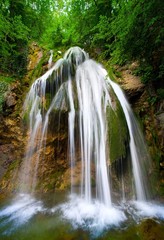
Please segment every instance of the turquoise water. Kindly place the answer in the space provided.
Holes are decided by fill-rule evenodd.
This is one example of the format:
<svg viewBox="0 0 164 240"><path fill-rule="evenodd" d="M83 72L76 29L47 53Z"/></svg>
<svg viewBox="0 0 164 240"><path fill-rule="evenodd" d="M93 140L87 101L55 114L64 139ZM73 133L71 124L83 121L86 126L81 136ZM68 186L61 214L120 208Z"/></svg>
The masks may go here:
<svg viewBox="0 0 164 240"><path fill-rule="evenodd" d="M110 209L106 209L100 204L95 202L91 205L86 203L83 199L80 199L76 196L67 197L66 193L57 193L55 194L47 194L35 197L25 194L21 194L15 198L1 201L0 208L0 239L5 240L72 240L77 239L81 240L94 239L103 240L107 239L111 240L124 239L145 239L140 236L138 229L141 221L146 218L155 218L161 226L163 224L162 219L164 219L164 208L160 205L152 205L148 204L142 206L143 203L127 203L115 205Z"/></svg>

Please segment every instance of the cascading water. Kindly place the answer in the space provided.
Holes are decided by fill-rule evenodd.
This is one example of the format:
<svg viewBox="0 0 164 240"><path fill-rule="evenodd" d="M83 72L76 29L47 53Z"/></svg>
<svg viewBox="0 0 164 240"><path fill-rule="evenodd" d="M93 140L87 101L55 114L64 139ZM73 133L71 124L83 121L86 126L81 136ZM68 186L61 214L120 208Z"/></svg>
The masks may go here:
<svg viewBox="0 0 164 240"><path fill-rule="evenodd" d="M86 61L78 67L76 75L77 91L79 107L79 123L80 135L82 167L82 172L81 191L83 196L83 192L86 200L90 202L92 198L91 189L91 164L93 160L95 162L96 180L96 190L97 196L105 205L110 206L111 204L111 198L109 180L107 167L106 140L106 109L109 104L111 107L111 100L109 94L109 89L105 81L104 82L105 76L103 73L102 68L93 61L91 60Z"/></svg>
<svg viewBox="0 0 164 240"><path fill-rule="evenodd" d="M25 116L29 118L29 138L27 146L26 155L21 167L19 177L20 189L20 193L10 205L0 211L0 235L12 235L12 231L25 224L31 229L31 225L27 225L27 221L35 215L39 214L39 225L33 230L40 229L40 216L46 217L50 215L49 223L52 225L52 214L56 215L56 222L59 222L59 214L61 226L63 218L71 222L73 227L78 229L79 226L84 229L91 230L91 239L95 238L105 229L118 226L128 219L137 221L146 217L151 217L164 219L164 207L147 202L148 196L147 171L150 166L150 162L145 143L141 132L130 107L122 91L118 85L110 80L106 71L101 65L90 59L87 53L78 47L73 47L66 52L63 58L57 61L55 65L42 76L33 83L24 103L24 108ZM68 132L68 161L70 161L70 172L71 191L70 200L58 205L54 207L44 207L43 201L38 201L34 195L38 185L39 172L39 168L42 163L47 160L45 151L49 140L48 138L53 124L58 126L54 129L60 130L60 124L63 116L67 118L67 123L65 127ZM61 236L54 238L54 229L51 237L47 238L46 234L50 231L49 227L44 231L45 224L41 233L39 239L61 239ZM130 174L125 170L128 165L133 168ZM113 144L113 138L112 133L117 139L117 143ZM120 171L114 170L113 165L117 165ZM35 235L31 231L28 239ZM129 135L123 138L121 136L122 133ZM120 123L120 115L124 124ZM131 165L127 160L130 156ZM18 230L18 236L22 232ZM65 225L62 229L62 236ZM138 201L128 201L134 199ZM37 223L36 218L33 223ZM123 146L120 145L122 140Z"/></svg>
<svg viewBox="0 0 164 240"><path fill-rule="evenodd" d="M135 183L136 195L137 200L144 201L146 200L149 194L148 187L146 172L143 172L146 166L150 169L150 160L146 147L143 136L139 127L132 111L125 97L123 92L119 86L108 78L108 80L114 91L121 105L124 112L127 123L128 128L130 137L130 150L132 163L134 180Z"/></svg>
<svg viewBox="0 0 164 240"><path fill-rule="evenodd" d="M135 191L137 200L146 200L145 179L142 174L140 164L145 163L144 158L148 162L148 155L144 143L143 138L129 105L122 91L118 85L110 80L104 68L89 58L87 54L78 47L70 48L65 54L64 58L59 60L48 72L34 82L28 95L25 102L25 106L26 112L29 111L30 123L30 135L26 159L24 163L24 171L21 171L21 183L28 182L25 176L29 176L32 171L29 166L34 169L32 179L31 187L34 191L37 181L37 171L40 155L38 152L37 161L34 163L35 167L30 163L30 159L35 150L45 146L46 136L48 128L49 117L53 111L65 109L68 113L69 149L69 154L71 165L71 179L72 193L75 193L74 182L74 171L76 167L76 159L77 149L80 148L81 170L81 182L79 191L81 195L87 202L91 203L94 197L107 206L112 206L111 185L109 170L110 161L109 156L110 150L108 144L108 127L107 116L107 108L113 108L110 92L111 88L113 89L123 110L127 123L130 139L130 150L132 163ZM46 93L49 92L50 104L46 108ZM94 177L95 181L95 193L93 193L92 182ZM122 180L122 186L124 186L123 178ZM142 150L139 148L142 143ZM144 148L144 157L142 154Z"/></svg>
<svg viewBox="0 0 164 240"><path fill-rule="evenodd" d="M50 69L52 65L53 54L53 50L50 50L50 57L48 61L48 69Z"/></svg>
<svg viewBox="0 0 164 240"><path fill-rule="evenodd" d="M34 163L32 157L35 151L41 149L46 143L46 138L49 120L49 116L52 111L56 108L56 109L64 107L64 103L59 102L64 100L62 97L67 87L68 91L67 91L69 102L70 108L71 110L69 114L69 125L74 124L74 107L72 87L72 78L75 74L75 70L79 64L88 58L88 55L77 47L75 47L66 52L63 59L59 59L55 65L47 72L41 77L34 82L26 98L24 105L24 110L29 116L30 127L29 128L29 140L28 142L25 160L23 163L19 178L21 183L20 191L30 192L34 190L36 186L37 182L37 170L40 159L40 154L39 152ZM75 151L74 146L74 133L72 129L75 127L70 127L69 130L70 154L71 158L71 164L73 164L74 158L73 156ZM46 111L46 93L50 94L49 98L50 103Z"/></svg>

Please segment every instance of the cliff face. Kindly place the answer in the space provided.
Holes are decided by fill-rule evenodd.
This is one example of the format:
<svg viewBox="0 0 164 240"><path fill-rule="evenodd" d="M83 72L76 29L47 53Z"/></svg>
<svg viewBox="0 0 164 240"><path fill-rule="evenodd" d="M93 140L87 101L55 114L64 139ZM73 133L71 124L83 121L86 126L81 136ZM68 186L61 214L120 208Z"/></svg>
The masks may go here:
<svg viewBox="0 0 164 240"><path fill-rule="evenodd" d="M14 183L14 177L16 173L16 170L20 163L23 158L24 154L25 141L24 130L22 123L21 115L22 109L22 91L20 82L17 81L9 85L7 92L5 93L3 105L3 110L0 115L0 154L0 189L2 193L6 189L11 189L11 187Z"/></svg>
<svg viewBox="0 0 164 240"><path fill-rule="evenodd" d="M46 71L48 70L48 66L49 52L46 52L39 48L37 44L33 43L29 49L29 55L27 73L23 79L9 83L3 92L3 97L2 108L0 114L0 157L0 192L1 196L12 192L19 191L21 186L21 174L22 168L27 167L24 163L26 159L27 146L28 140L28 123L23 113L23 104L27 93L32 82ZM31 176L34 172L34 168L38 154L42 156L40 160L37 175L38 180L36 190L45 192L57 189L62 189L68 187L70 176L70 172L68 169L69 161L68 163L67 150L68 139L67 132L67 116L61 115L62 120L60 124L60 129L58 129L58 123L50 123L50 129L55 128L54 134L49 131L45 148L37 149L33 154L31 158L32 163L29 171L24 170ZM66 171L66 177L62 176Z"/></svg>
<svg viewBox="0 0 164 240"><path fill-rule="evenodd" d="M121 68L115 69L121 73L121 77L117 80L124 90L129 101L139 121L145 137L152 160L153 168L149 171L153 171L153 180L154 192L158 191L157 192L163 195L164 179L164 100L159 99L152 86L142 84L139 77L132 74L133 70L137 67L137 63L133 63L133 64L129 66L125 66Z"/></svg>
<svg viewBox="0 0 164 240"><path fill-rule="evenodd" d="M1 94L4 101L1 101L0 122L1 122L0 127L0 193L4 193L14 191L16 188L16 181L19 170L20 165L24 158L25 150L27 139L27 131L26 127L23 123L22 118L23 104L28 87L32 79L32 75L36 69L35 69L40 60L42 53L41 49L34 43L30 48L29 63L27 75L22 79L17 80L13 78L11 82L6 83L2 80L7 78L3 76L1 78L1 84L7 86L5 90Z"/></svg>
<svg viewBox="0 0 164 240"><path fill-rule="evenodd" d="M16 118L13 119L9 117L5 118L1 117L1 121L0 132L1 136L0 149L1 154L0 161L0 174L1 186L1 190L9 187L8 183L2 178L5 176L8 181L12 174L12 170L18 165L20 161L23 157L24 144L24 140L20 125L20 120L19 118L15 119Z"/></svg>
<svg viewBox="0 0 164 240"><path fill-rule="evenodd" d="M0 159L0 185L1 193L17 191L20 185L20 178L21 164L25 159L26 146L28 140L27 123L24 123L23 115L22 114L23 108L22 108L26 93L32 81L43 73L48 67L48 54L43 52L36 44L32 44L30 50L28 72L24 79L12 83L5 95L5 100L3 104L3 111L0 116L1 123L0 128L0 150L1 154ZM163 150L164 144L164 102L152 102L150 98L149 92L147 87L141 83L139 78L135 76L131 72L135 66L131 66L131 68L116 69L123 75L118 80L119 84L121 84L142 126L154 164L151 170L157 173L157 176L154 181L160 180L156 187L156 191L161 191L163 178L163 164L162 160L164 149ZM57 189L64 189L70 186L70 164L68 158L68 136L67 113L63 113L61 117L62 120L59 128L57 123L50 123L50 129L54 127L55 131L49 131L45 147L34 151L31 161L35 164L38 152L42 156L40 160L37 174L38 178L36 190L45 192ZM78 186L80 177L80 176L78 165L74 172L74 181ZM33 175L33 166L29 173ZM115 152L113 152L113 156L115 156Z"/></svg>

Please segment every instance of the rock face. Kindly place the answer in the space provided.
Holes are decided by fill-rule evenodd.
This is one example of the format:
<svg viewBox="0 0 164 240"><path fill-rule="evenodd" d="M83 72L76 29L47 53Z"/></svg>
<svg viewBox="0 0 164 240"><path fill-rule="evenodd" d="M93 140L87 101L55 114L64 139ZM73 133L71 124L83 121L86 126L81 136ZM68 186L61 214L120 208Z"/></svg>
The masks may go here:
<svg viewBox="0 0 164 240"><path fill-rule="evenodd" d="M23 129L21 126L21 121L20 117L14 118L16 117L9 117L11 116L5 117L1 116L0 135L1 136L0 143L0 150L1 154L0 159L0 185L1 193L4 193L13 189L13 186L15 182L15 175L18 169L18 167L22 159L23 159L25 146L25 139L23 135Z"/></svg>
<svg viewBox="0 0 164 240"><path fill-rule="evenodd" d="M151 240L155 239L162 240L163 238L164 233L164 229L162 225L161 225L157 222L156 221L151 219L146 219L148 220L145 220L139 224L138 229L139 237L140 235L141 239L146 240Z"/></svg>
<svg viewBox="0 0 164 240"><path fill-rule="evenodd" d="M127 69L126 67L118 68L117 67L117 71L121 71L121 78L118 79L119 83L125 91L128 98L131 103L137 101L144 91L145 89L145 85L142 83L141 82L139 77L132 74L132 70L136 67L136 64L133 64L132 66Z"/></svg>
<svg viewBox="0 0 164 240"><path fill-rule="evenodd" d="M164 180L164 121L164 100L155 101L159 98L153 92L152 96L150 93L154 90L149 88L151 87L142 84L139 77L132 74L132 72L137 66L136 62L130 66L125 66L121 68L116 68L117 71L121 72L121 78L118 78L118 81L124 90L127 97L132 106L132 107L136 114L143 130L148 146L150 154L152 158L153 163L153 167L152 171L157 173L153 185L153 191L155 195L157 191L161 195L163 194Z"/></svg>
<svg viewBox="0 0 164 240"><path fill-rule="evenodd" d="M23 105L29 86L33 80L42 75L45 70L48 70L45 67L48 62L49 54L43 53L42 49L37 46L34 42L29 49L29 62L27 75L20 81L16 81L12 83L6 92L3 107L3 111L0 117L1 126L0 127L0 192L2 196L6 193L14 192L20 190L21 182L20 172L24 166L23 163L25 162L26 158L25 154L27 150L28 135L27 128L28 123L23 115ZM67 124L65 121L65 117L61 117L63 118L59 135L58 128L53 135L49 131L45 148L41 148L34 152L32 157L33 167L36 164L38 152L42 157L40 160L37 175L37 184L36 191L42 191L46 192L52 190L65 188L70 184L68 180L70 180L70 171L67 171L66 177L64 177L64 173L68 169L70 164L68 160L67 152L68 138L66 129ZM58 123L51 123L50 129L54 127L58 127ZM30 169L29 174L33 174L34 169ZM65 126L62 128L62 123Z"/></svg>
<svg viewBox="0 0 164 240"><path fill-rule="evenodd" d="M11 186L15 181L14 177L16 172L17 167L23 157L24 145L24 140L22 124L20 113L22 111L20 105L21 100L20 97L22 94L21 86L19 81L15 81L15 82L10 84L4 96L3 105L2 110L0 116L0 168L0 192L5 192L9 189L11 189Z"/></svg>
<svg viewBox="0 0 164 240"><path fill-rule="evenodd" d="M37 65L43 56L43 53L41 49L36 43L32 43L31 47L30 45L29 54L29 60L27 70L28 68L28 72L34 70Z"/></svg>
<svg viewBox="0 0 164 240"><path fill-rule="evenodd" d="M50 126L49 130L45 139L43 139L43 144L37 144L40 142L40 138L36 139L32 146L30 144L26 151L27 157L24 157L22 164L19 169L18 179L17 184L19 189L27 191L35 190L37 192L41 192L54 191L58 189L66 188L70 183L70 178L66 179L66 181L63 180L63 176L65 172L70 166L68 159L68 145L67 122L67 118L61 114L60 128L58 123L50 122ZM31 151L30 156L27 152ZM26 140L27 141L26 146L28 142L28 137Z"/></svg>
<svg viewBox="0 0 164 240"><path fill-rule="evenodd" d="M21 181L19 173L22 167L22 162L24 162L27 142L28 139L27 126L22 124L22 109L24 98L25 98L24 93L28 90L26 86L28 86L36 73L36 67L41 61L43 54L42 50L34 43L30 51L28 73L22 84L18 81L11 85L5 96L5 101L3 109L3 115L0 116L1 123L0 128L0 189L1 193L17 191ZM162 184L164 164L161 160L164 153L164 110L162 102L161 102L153 106L149 100L149 95L144 84L141 83L139 78L131 74L133 66L129 69L119 69L123 77L118 79L135 111L139 118L142 119L142 125L145 136L148 142L150 152L154 161L154 169L160 168L161 177L158 185L156 186L157 190L160 190ZM35 166L38 153L42 156L39 163L37 174L37 178L36 191L53 191L57 189L67 189L70 185L70 165L68 153L68 134L67 117L63 115L62 118L62 123L59 130L57 123L50 123L50 130L55 127L56 129L52 135L49 131L46 143L45 148L41 148L34 152L32 158L33 166ZM78 185L80 181L80 160L74 172L74 183ZM111 153L113 158L114 158L119 154L116 148L116 151ZM33 174L34 168L28 173ZM114 118L113 120L113 124L117 124ZM159 161L159 165L157 166L157 161ZM36 74L40 74L39 70ZM118 141L116 139L116 146ZM93 175L95 174L93 170Z"/></svg>
<svg viewBox="0 0 164 240"><path fill-rule="evenodd" d="M14 191L17 187L16 181L19 169L21 163L24 158L25 150L27 139L26 128L22 121L22 111L23 103L25 96L25 92L27 92L26 84L28 80L28 85L31 78L31 71L35 64L39 63L40 57L41 59L42 54L41 50L34 43L29 51L33 53L33 66L29 66L29 70L25 79L15 81L10 84L4 96L3 107L2 111L0 114L0 174L0 193L4 194L8 192ZM31 60L31 54L29 57L29 65Z"/></svg>
<svg viewBox="0 0 164 240"><path fill-rule="evenodd" d="M18 100L20 95L22 94L21 85L19 81L17 81L11 84L10 85L7 92L6 91L5 96L3 110L3 114L7 115L15 111L17 109L14 109L17 103L18 103L17 100Z"/></svg>

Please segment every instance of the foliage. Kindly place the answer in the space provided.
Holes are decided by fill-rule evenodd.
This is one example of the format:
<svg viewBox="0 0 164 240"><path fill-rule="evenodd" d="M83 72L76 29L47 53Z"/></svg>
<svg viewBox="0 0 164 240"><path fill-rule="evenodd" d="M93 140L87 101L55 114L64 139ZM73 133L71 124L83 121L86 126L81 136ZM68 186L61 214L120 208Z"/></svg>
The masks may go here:
<svg viewBox="0 0 164 240"><path fill-rule="evenodd" d="M74 45L78 45L87 49L100 49L101 55L105 58L110 58L112 63L124 64L130 61L137 60L140 64L140 68L138 72L142 77L144 83L152 82L158 88L162 88L162 80L164 72L164 49L163 45L164 33L164 16L163 12L164 2L161 0L133 0L129 1L125 0L61 0L57 1L49 0L4 0L0 5L0 42L1 46L0 55L0 66L3 71L9 71L15 74L20 75L24 73L26 68L28 47L28 43L34 40L38 41L43 45L50 49L58 48L65 48Z"/></svg>
<svg viewBox="0 0 164 240"><path fill-rule="evenodd" d="M157 88L157 92L160 99L164 99L164 89L163 88L159 88L158 90Z"/></svg>
<svg viewBox="0 0 164 240"><path fill-rule="evenodd" d="M99 19L101 15L105 12L105 16L109 16L111 5L111 1L100 1L102 0L95 1L91 0L87 1L83 0L71 0L67 1L60 1L60 3L54 12L54 22L49 25L47 30L46 30L48 34L45 34L43 41L47 40L47 42L52 42L52 38L53 36L54 45L57 46L59 45L62 46L78 45L86 48L86 47L90 46L93 40L94 35L96 32L95 26L99 23Z"/></svg>
<svg viewBox="0 0 164 240"><path fill-rule="evenodd" d="M1 71L5 72L9 72L14 75L21 76L26 72L27 59L28 53L28 44L30 40L39 40L39 39L46 27L48 21L50 21L51 16L50 12L51 12L53 8L50 0L37 0L33 1L29 0L26 1L22 0L5 0L0 3L0 43L1 47L0 52L0 67Z"/></svg>
<svg viewBox="0 0 164 240"><path fill-rule="evenodd" d="M115 40L112 44L112 55L115 62L124 63L129 60L139 60L142 67L141 72L143 76L143 82L153 81L155 80L161 79L161 71L163 67L162 41L164 33L164 27L163 23L164 18L160 7L164 4L159 0L158 1L152 0L150 1L146 0L137 1L135 0L132 1L128 1L125 5L125 0L123 7L119 11L117 16L113 18L112 25L112 31L115 36Z"/></svg>
<svg viewBox="0 0 164 240"><path fill-rule="evenodd" d="M52 47L67 45L77 45L77 44L86 48L100 48L104 57L111 58L112 63L124 64L129 61L138 60L140 63L140 68L138 73L142 75L142 79L144 83L152 82L160 84L163 76L164 70L163 45L162 41L164 37L164 26L163 1L161 0L133 0L129 1L125 0L91 0L87 1L83 0L71 0L67 1L61 1L54 13L54 22L48 27L46 37L43 42L45 41L50 42Z"/></svg>
<svg viewBox="0 0 164 240"><path fill-rule="evenodd" d="M110 24L110 19L108 17L104 16L100 16L100 19L98 23L93 29L95 32L92 43L92 46L99 45L102 47L103 51L103 56L105 57L109 56L110 52L110 45L112 42L112 38Z"/></svg>

